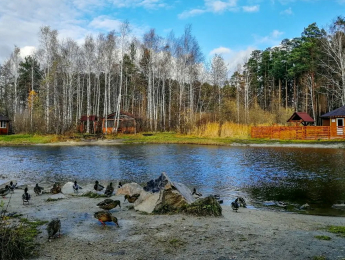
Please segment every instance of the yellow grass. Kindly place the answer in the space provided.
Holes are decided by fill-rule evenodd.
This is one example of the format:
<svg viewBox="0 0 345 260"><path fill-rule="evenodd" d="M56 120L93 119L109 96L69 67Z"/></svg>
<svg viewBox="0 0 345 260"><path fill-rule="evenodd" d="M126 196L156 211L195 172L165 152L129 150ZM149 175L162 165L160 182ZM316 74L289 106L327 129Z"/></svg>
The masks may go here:
<svg viewBox="0 0 345 260"><path fill-rule="evenodd" d="M201 137L216 137L227 138L246 139L250 137L250 125L238 124L231 122L225 122L225 123L221 125L218 123L207 123L198 127L195 128L190 134L195 135Z"/></svg>

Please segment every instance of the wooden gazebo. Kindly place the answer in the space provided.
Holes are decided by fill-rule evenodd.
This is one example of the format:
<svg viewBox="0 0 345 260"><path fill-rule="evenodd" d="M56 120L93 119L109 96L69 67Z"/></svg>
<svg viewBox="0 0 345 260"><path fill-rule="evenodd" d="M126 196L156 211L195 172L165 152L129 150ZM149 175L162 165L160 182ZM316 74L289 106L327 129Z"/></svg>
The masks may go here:
<svg viewBox="0 0 345 260"><path fill-rule="evenodd" d="M304 112L294 112L292 116L286 122L293 123L297 126L298 124L302 124L304 126L310 125L314 123L315 122L314 120L308 113Z"/></svg>

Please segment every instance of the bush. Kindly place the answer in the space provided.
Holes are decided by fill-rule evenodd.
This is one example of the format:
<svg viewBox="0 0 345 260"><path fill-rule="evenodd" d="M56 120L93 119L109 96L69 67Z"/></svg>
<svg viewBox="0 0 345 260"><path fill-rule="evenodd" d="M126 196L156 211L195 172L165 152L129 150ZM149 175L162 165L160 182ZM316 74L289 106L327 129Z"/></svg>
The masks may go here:
<svg viewBox="0 0 345 260"><path fill-rule="evenodd" d="M5 215L6 210L2 210L0 217L0 260L7 260L9 259L14 260L27 258L32 256L37 255L36 249L37 245L35 242L35 239L39 232L37 227L46 223L42 221L29 221L24 218L20 219L10 218ZM2 204L3 209L4 204Z"/></svg>

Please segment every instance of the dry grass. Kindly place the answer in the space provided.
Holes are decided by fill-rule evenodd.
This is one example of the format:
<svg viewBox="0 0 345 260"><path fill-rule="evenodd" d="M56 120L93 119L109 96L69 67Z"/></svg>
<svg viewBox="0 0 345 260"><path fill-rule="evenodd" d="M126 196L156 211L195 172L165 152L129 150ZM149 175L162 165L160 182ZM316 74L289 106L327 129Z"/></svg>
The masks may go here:
<svg viewBox="0 0 345 260"><path fill-rule="evenodd" d="M191 134L192 134L199 137L206 137L217 138L215 137L227 138L246 139L250 137L250 125L240 124L235 123L231 122L225 122L225 123L221 125L218 123L207 123L196 128L194 130Z"/></svg>

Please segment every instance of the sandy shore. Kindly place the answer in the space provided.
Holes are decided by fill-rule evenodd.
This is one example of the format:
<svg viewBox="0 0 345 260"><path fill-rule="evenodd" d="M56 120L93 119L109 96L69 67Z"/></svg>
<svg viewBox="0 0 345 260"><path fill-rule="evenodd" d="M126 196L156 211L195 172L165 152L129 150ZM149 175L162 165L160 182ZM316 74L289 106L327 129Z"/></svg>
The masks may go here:
<svg viewBox="0 0 345 260"><path fill-rule="evenodd" d="M110 224L104 227L93 217L93 213L100 209L95 205L102 200L70 195L65 195L64 199L48 202L49 194L37 196L33 193L33 187L29 187L29 192L33 196L29 205L23 207L21 198L23 190L18 189L4 201L10 201L8 212L17 212L30 219L50 220L56 217L61 218L62 236L49 242L45 225L40 227L42 233L38 236L37 241L40 245L40 260L53 259L95 259L99 260L106 259L214 259L222 260L231 259L313 259L317 256L323 256L327 259L345 259L345 238L329 232L325 229L330 225L345 226L345 217L328 217L316 216L242 208L236 213L228 206L223 206L223 216L218 218L212 217L196 217L184 215L150 215L135 211L129 202L123 203L123 196L112 196L112 199L120 199L123 208L116 208L111 211L113 215L117 217L120 227ZM314 238L321 235L331 237L329 241Z"/></svg>

